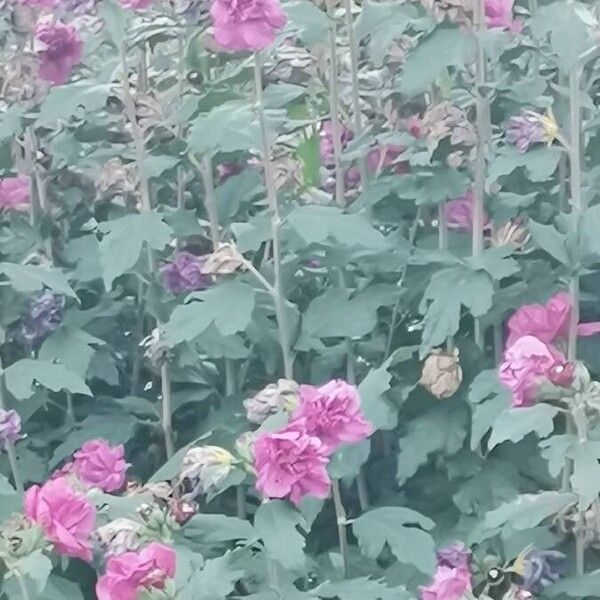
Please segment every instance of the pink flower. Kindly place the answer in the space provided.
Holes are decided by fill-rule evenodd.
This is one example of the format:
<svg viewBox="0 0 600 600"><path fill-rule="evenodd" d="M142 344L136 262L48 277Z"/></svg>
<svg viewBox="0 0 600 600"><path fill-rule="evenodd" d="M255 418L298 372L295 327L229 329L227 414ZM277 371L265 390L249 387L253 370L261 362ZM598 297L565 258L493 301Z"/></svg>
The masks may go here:
<svg viewBox="0 0 600 600"><path fill-rule="evenodd" d="M545 304L537 304L523 305L511 316L507 322L508 337L507 346L511 345L520 337L526 335L533 335L543 342L550 343L556 339L567 337L571 314L571 299L568 293L563 291L556 294ZM591 322L589 323L580 323L577 330L579 336L588 336L600 333L600 322Z"/></svg>
<svg viewBox="0 0 600 600"><path fill-rule="evenodd" d="M561 375L566 366L565 357L555 349L532 335L526 335L519 338L505 350L503 362L500 366L499 374L500 380L512 391L512 407L532 406L535 402L540 384L545 380L554 380L564 381Z"/></svg>
<svg viewBox="0 0 600 600"><path fill-rule="evenodd" d="M485 15L488 28L508 29L514 32L519 32L523 28L520 22L513 20L513 10L514 0L485 0Z"/></svg>
<svg viewBox="0 0 600 600"><path fill-rule="evenodd" d="M419 588L421 600L459 600L467 591L471 590L471 575L468 566L464 565L456 567L451 567L443 565L438 565L437 569L432 582L427 586L423 586Z"/></svg>
<svg viewBox="0 0 600 600"><path fill-rule="evenodd" d="M473 191L469 191L463 196L446 202L444 206L444 213L448 228L460 231L471 231L473 227L473 215L474 195ZM489 229L490 225L490 219L484 211L484 229Z"/></svg>
<svg viewBox="0 0 600 600"><path fill-rule="evenodd" d="M52 542L57 552L64 555L88 561L92 560L92 554L90 537L95 524L95 509L85 496L73 490L65 478L47 481L42 487L35 485L27 490L24 500L24 514L28 520L40 526L48 540Z"/></svg>
<svg viewBox="0 0 600 600"><path fill-rule="evenodd" d="M456 542L440 549L437 553L438 565L445 566L453 568L458 567L464 567L469 568L471 557L471 551L461 542Z"/></svg>
<svg viewBox="0 0 600 600"><path fill-rule="evenodd" d="M96 439L85 442L79 451L74 454L73 471L84 484L92 487L96 487L106 492L114 492L123 488L126 481L126 475L129 465L124 459L124 446L120 445L113 447L103 439Z"/></svg>
<svg viewBox="0 0 600 600"><path fill-rule="evenodd" d="M74 67L81 59L83 44L78 32L75 27L57 20L44 20L39 22L36 31L36 38L42 45L39 55L40 62L38 72L40 78L54 85L64 84L69 78Z"/></svg>
<svg viewBox="0 0 600 600"><path fill-rule="evenodd" d="M333 125L331 121L327 121L322 124L320 132L320 155L322 164L329 167L334 166L334 146ZM353 132L343 124L341 124L340 139L342 151L347 145L353 138Z"/></svg>
<svg viewBox="0 0 600 600"><path fill-rule="evenodd" d="M395 174L400 175L408 172L408 163L405 161L399 161L399 157L406 151L406 147L398 145L384 145L373 148L366 156L366 165L367 169L371 175L377 175L387 168L391 168L391 171Z"/></svg>
<svg viewBox="0 0 600 600"><path fill-rule="evenodd" d="M0 179L0 209L24 210L28 208L30 204L30 177L23 175Z"/></svg>
<svg viewBox="0 0 600 600"><path fill-rule="evenodd" d="M136 10L140 10L148 8L151 4L153 0L120 0L121 5L125 8Z"/></svg>
<svg viewBox="0 0 600 600"><path fill-rule="evenodd" d="M300 403L292 415L292 422L299 419L303 422L307 433L320 439L330 452L335 451L340 445L359 442L372 434L374 430L371 424L365 420L360 407L360 397L355 387L340 379L336 379L318 388L310 385L300 385Z"/></svg>
<svg viewBox="0 0 600 600"><path fill-rule="evenodd" d="M282 498L289 497L296 505L306 494L324 499L328 496L331 482L327 470L329 449L317 438L308 434L299 420L277 433L265 433L258 436L253 446L254 456L254 465L257 472L257 489L267 498Z"/></svg>
<svg viewBox="0 0 600 600"><path fill-rule="evenodd" d="M139 552L126 552L113 556L108 559L105 572L98 580L96 587L97 600L137 600L139 590L152 588L163 589L168 578L174 577L176 569L176 556L173 549L160 543L151 543Z"/></svg>
<svg viewBox="0 0 600 600"><path fill-rule="evenodd" d="M423 123L419 115L415 114L409 117L406 121L405 126L406 130L414 137L418 139L424 135L423 127Z"/></svg>
<svg viewBox="0 0 600 600"><path fill-rule="evenodd" d="M210 12L213 20L215 39L223 48L234 51L260 51L273 43L276 32L286 24L286 19L278 0L213 0Z"/></svg>

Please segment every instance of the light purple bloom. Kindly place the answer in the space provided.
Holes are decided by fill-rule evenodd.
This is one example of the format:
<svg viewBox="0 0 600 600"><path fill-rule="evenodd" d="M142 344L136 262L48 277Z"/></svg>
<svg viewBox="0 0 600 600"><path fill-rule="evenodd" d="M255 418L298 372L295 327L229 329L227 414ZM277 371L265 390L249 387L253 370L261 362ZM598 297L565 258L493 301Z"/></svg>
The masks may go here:
<svg viewBox="0 0 600 600"><path fill-rule="evenodd" d="M59 327L63 319L63 311L65 304L65 297L54 295L51 291L47 290L42 294L31 300L28 313L22 323L22 333L24 338L32 345L42 340L53 331Z"/></svg>
<svg viewBox="0 0 600 600"><path fill-rule="evenodd" d="M38 54L40 60L38 74L41 79L54 85L62 85L68 80L74 67L81 59L83 44L76 27L57 20L46 20L39 21L36 31L36 39L41 45L41 49Z"/></svg>
<svg viewBox="0 0 600 600"><path fill-rule="evenodd" d="M212 279L210 275L203 272L203 266L206 259L188 252L182 251L177 254L174 261L163 266L160 271L166 288L173 294L203 289L207 288L211 283Z"/></svg>
<svg viewBox="0 0 600 600"><path fill-rule="evenodd" d="M524 557L523 587L537 596L542 593L544 589L557 581L561 575L561 571L567 557L562 552L554 550L541 550L533 549Z"/></svg>
<svg viewBox="0 0 600 600"><path fill-rule="evenodd" d="M508 123L506 131L506 137L508 141L516 145L517 149L522 153L526 152L533 144L544 142L546 138L546 133L543 125L539 118L529 114L524 113L518 116L511 117Z"/></svg>
<svg viewBox="0 0 600 600"><path fill-rule="evenodd" d="M0 449L4 449L7 442L15 442L22 438L21 433L21 422L20 415L14 410L10 410L0 409Z"/></svg>

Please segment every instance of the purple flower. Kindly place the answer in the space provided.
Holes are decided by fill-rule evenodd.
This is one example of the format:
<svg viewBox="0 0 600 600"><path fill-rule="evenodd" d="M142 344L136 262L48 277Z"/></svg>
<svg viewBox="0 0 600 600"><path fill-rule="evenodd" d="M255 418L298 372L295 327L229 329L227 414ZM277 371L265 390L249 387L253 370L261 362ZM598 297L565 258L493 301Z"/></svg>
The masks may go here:
<svg viewBox="0 0 600 600"><path fill-rule="evenodd" d="M68 81L74 66L81 60L83 44L78 32L75 27L57 20L43 20L38 23L36 31L36 39L42 46L38 54L40 60L38 72L40 78L54 85L60 85Z"/></svg>
<svg viewBox="0 0 600 600"><path fill-rule="evenodd" d="M13 443L21 439L21 420L19 414L14 410L10 410L0 409L0 449L4 449L8 441Z"/></svg>
<svg viewBox="0 0 600 600"><path fill-rule="evenodd" d="M332 121L324 121L321 127L320 136L320 155L323 166L334 167L334 148L333 125ZM342 151L346 146L353 138L353 132L343 124L341 124L340 140Z"/></svg>
<svg viewBox="0 0 600 600"><path fill-rule="evenodd" d="M506 131L506 137L508 141L516 145L517 149L522 153L526 152L533 144L544 142L546 138L546 133L542 122L532 114L524 113L518 116L511 117L508 123Z"/></svg>
<svg viewBox="0 0 600 600"><path fill-rule="evenodd" d="M22 333L24 338L32 345L42 340L53 331L59 327L63 319L63 311L65 304L65 300L64 296L58 296L47 290L30 302L29 311L22 323Z"/></svg>
<svg viewBox="0 0 600 600"><path fill-rule="evenodd" d="M286 19L278 0L213 0L210 12L213 20L215 41L226 50L239 51L256 51L263 50L274 42L276 32L285 25Z"/></svg>
<svg viewBox="0 0 600 600"><path fill-rule="evenodd" d="M524 557L523 587L527 590L536 595L541 594L545 588L554 583L561 577L561 569L566 558L565 554L559 551L553 550L541 550L533 549Z"/></svg>
<svg viewBox="0 0 600 600"><path fill-rule="evenodd" d="M185 251L177 253L174 261L163 266L160 271L163 278L165 287L173 294L203 289L207 288L212 281L211 275L203 272L203 266L206 259Z"/></svg>

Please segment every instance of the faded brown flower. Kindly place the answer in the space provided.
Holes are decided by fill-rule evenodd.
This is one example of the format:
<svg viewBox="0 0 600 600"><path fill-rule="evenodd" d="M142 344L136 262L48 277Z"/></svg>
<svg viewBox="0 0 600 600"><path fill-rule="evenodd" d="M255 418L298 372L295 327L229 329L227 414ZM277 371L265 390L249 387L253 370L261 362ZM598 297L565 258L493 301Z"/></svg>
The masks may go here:
<svg viewBox="0 0 600 600"><path fill-rule="evenodd" d="M439 399L451 397L458 389L462 381L463 375L461 367L459 363L458 350L456 349L450 352L435 348L425 360L423 364L422 375L419 383L434 396Z"/></svg>
<svg viewBox="0 0 600 600"><path fill-rule="evenodd" d="M244 401L247 419L251 422L258 424L262 423L271 415L283 410L287 410L291 412L298 404L299 385L293 380L281 378L276 383L270 384L256 394L251 398Z"/></svg>
<svg viewBox="0 0 600 600"><path fill-rule="evenodd" d="M221 243L217 249L212 253L208 255L203 267L203 271L208 274L215 275L228 275L233 273L244 266L245 262L244 258L239 252L233 243Z"/></svg>
<svg viewBox="0 0 600 600"><path fill-rule="evenodd" d="M491 247L499 247L511 245L517 250L522 249L529 241L531 237L525 226L518 220L507 221L502 227L495 230L492 234L490 241Z"/></svg>
<svg viewBox="0 0 600 600"><path fill-rule="evenodd" d="M464 26L470 26L472 23L472 17L474 6L473 0L421 0L421 4L432 13L438 22L446 20Z"/></svg>

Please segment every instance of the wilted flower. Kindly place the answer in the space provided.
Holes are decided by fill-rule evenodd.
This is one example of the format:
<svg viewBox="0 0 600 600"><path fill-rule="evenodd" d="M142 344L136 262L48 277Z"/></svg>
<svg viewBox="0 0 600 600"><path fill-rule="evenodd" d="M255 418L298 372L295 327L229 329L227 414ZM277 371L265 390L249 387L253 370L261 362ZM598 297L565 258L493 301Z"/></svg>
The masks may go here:
<svg viewBox="0 0 600 600"><path fill-rule="evenodd" d="M23 5L32 7L37 8L54 8L59 4L59 0L18 0L19 3Z"/></svg>
<svg viewBox="0 0 600 600"><path fill-rule="evenodd" d="M406 129L413 137L417 138L421 138L424 132L423 131L422 121L418 114L414 114L407 118L404 124Z"/></svg>
<svg viewBox="0 0 600 600"><path fill-rule="evenodd" d="M102 197L119 195L126 196L133 195L136 191L137 186L134 169L130 165L124 164L116 157L103 164L95 180L96 189Z"/></svg>
<svg viewBox="0 0 600 600"><path fill-rule="evenodd" d="M326 121L322 123L320 133L320 155L322 164L327 167L334 167L334 144L333 123L330 121ZM353 132L341 122L339 136L342 150L344 150L347 145L353 138Z"/></svg>
<svg viewBox="0 0 600 600"><path fill-rule="evenodd" d="M566 558L565 554L559 551L553 550L542 550L532 549L523 559L522 587L536 595L542 594L545 588L559 580Z"/></svg>
<svg viewBox="0 0 600 600"><path fill-rule="evenodd" d="M249 421L260 425L269 416L283 410L290 412L295 408L298 403L298 396L299 386L295 381L281 378L276 383L268 385L252 397L244 401L244 406L246 410L246 417Z"/></svg>
<svg viewBox="0 0 600 600"><path fill-rule="evenodd" d="M79 451L74 454L73 471L85 485L99 488L107 493L118 491L124 487L126 480L126 473L130 465L124 459L125 450L122 444L113 447L106 441L102 439L94 439L84 443Z"/></svg>
<svg viewBox="0 0 600 600"><path fill-rule="evenodd" d="M506 137L508 141L516 145L517 149L523 153L527 151L531 145L546 141L546 133L543 125L540 116L530 111L524 111L521 115L511 117L508 122L506 130Z"/></svg>
<svg viewBox="0 0 600 600"><path fill-rule="evenodd" d="M41 549L46 545L41 528L29 520L22 514L15 514L3 521L0 530L0 548L3 553L7 552L13 557L20 558L31 554L37 549Z"/></svg>
<svg viewBox="0 0 600 600"><path fill-rule="evenodd" d="M206 269L207 256L198 256L186 251L182 251L177 253L174 260L160 268L160 272L166 288L173 294L205 289L211 285L212 277Z"/></svg>
<svg viewBox="0 0 600 600"><path fill-rule="evenodd" d="M189 521L198 511L199 508L198 503L193 500L187 499L180 497L172 497L169 502L169 510L171 515L179 525L183 525Z"/></svg>
<svg viewBox="0 0 600 600"><path fill-rule="evenodd" d="M19 414L14 410L7 410L0 408L0 450L5 449L7 441L8 442L14 443L22 438L21 431L21 419Z"/></svg>
<svg viewBox="0 0 600 600"><path fill-rule="evenodd" d="M83 44L76 28L53 18L53 19L39 21L36 31L36 40L42 45L38 55L40 60L39 69L39 75L41 79L55 85L62 85L69 79L72 69L81 59Z"/></svg>
<svg viewBox="0 0 600 600"><path fill-rule="evenodd" d="M469 191L463 196L449 201L444 204L444 214L447 228L467 232L472 231L473 227L474 195L473 191ZM484 210L483 219L483 225L484 229L489 229L490 225L490 219Z"/></svg>
<svg viewBox="0 0 600 600"><path fill-rule="evenodd" d="M130 551L138 550L142 544L141 536L142 528L141 523L125 518L117 518L98 528L95 532L94 536L101 548L102 554L107 557Z"/></svg>
<svg viewBox="0 0 600 600"><path fill-rule="evenodd" d="M531 335L523 335L505 350L503 363L499 367L499 379L512 391L512 407L525 407L534 405L541 384L545 381L550 381L554 380L557 385L563 385L559 382L567 383L563 374L567 364L563 355L557 350Z"/></svg>
<svg viewBox="0 0 600 600"><path fill-rule="evenodd" d="M219 183L222 183L231 177L238 174L242 172L246 165L241 163L222 163L217 165L216 170Z"/></svg>
<svg viewBox="0 0 600 600"><path fill-rule="evenodd" d="M506 29L515 32L519 32L522 28L521 24L513 19L513 12L514 0L485 0L485 18L488 28Z"/></svg>
<svg viewBox="0 0 600 600"><path fill-rule="evenodd" d="M192 489L188 497L193 498L198 494L213 491L219 487L234 468L235 458L232 454L223 448L216 446L201 446L189 448L184 458L179 476L181 482L187 481Z"/></svg>
<svg viewBox="0 0 600 600"><path fill-rule="evenodd" d="M221 243L215 251L207 256L203 268L203 272L213 275L225 275L232 274L240 268L244 266L245 262L244 258L239 252L234 243Z"/></svg>
<svg viewBox="0 0 600 600"><path fill-rule="evenodd" d="M461 108L453 105L449 102L445 101L433 105L425 112L421 121L422 131L426 139L429 151L433 152L438 146L442 140L447 140L450 145L451 152L447 157L447 161L450 166L459 167L466 161L472 161L475 157L476 152L477 136L475 127L469 120L465 111Z"/></svg>
<svg viewBox="0 0 600 600"><path fill-rule="evenodd" d="M255 431L248 431L239 435L235 442L235 449L238 456L246 463L251 463L254 461L253 446L259 433Z"/></svg>
<svg viewBox="0 0 600 600"><path fill-rule="evenodd" d="M437 555L438 565L454 568L459 567L464 567L469 568L471 557L471 551L461 542L456 542L436 551Z"/></svg>
<svg viewBox="0 0 600 600"><path fill-rule="evenodd" d="M0 179L0 210L25 210L29 208L30 204L30 178L24 175L20 175L15 177L9 177Z"/></svg>
<svg viewBox="0 0 600 600"><path fill-rule="evenodd" d="M22 332L23 336L31 345L42 340L49 334L58 328L62 322L65 303L64 296L54 295L51 291L47 290L40 295L33 298L30 302L28 314L22 319Z"/></svg>
<svg viewBox="0 0 600 600"><path fill-rule="evenodd" d="M467 26L471 24L473 10L474 4L473 0L420 0L424 7L431 11L438 21L448 20L456 24Z"/></svg>
<svg viewBox="0 0 600 600"><path fill-rule="evenodd" d="M24 514L28 520L40 526L46 538L53 543L56 551L60 554L88 561L92 559L91 542L91 535L94 527L95 517L95 511L94 507L83 494L74 491L65 478L47 481L42 487L35 485L30 487L25 494L24 503Z"/></svg>
<svg viewBox="0 0 600 600"><path fill-rule="evenodd" d="M125 8L128 8L134 10L139 10L147 8L152 4L152 0L120 0L121 5Z"/></svg>
<svg viewBox="0 0 600 600"><path fill-rule="evenodd" d="M523 248L529 241L531 237L526 227L518 220L511 220L492 232L490 242L493 247L513 246L517 250Z"/></svg>
<svg viewBox="0 0 600 600"><path fill-rule="evenodd" d="M138 552L127 552L108 558L105 573L99 578L96 587L97 600L137 600L140 590L163 589L167 579L175 577L176 563L176 554L172 548L163 544L154 542L150 544Z"/></svg>
<svg viewBox="0 0 600 600"><path fill-rule="evenodd" d="M328 496L331 483L327 470L329 448L319 438L309 435L302 427L302 423L298 421L275 433L264 433L258 436L254 444L254 464L257 474L256 488L267 498L288 498L297 505L303 497L307 495L323 499Z"/></svg>
<svg viewBox="0 0 600 600"><path fill-rule="evenodd" d="M273 43L276 32L285 25L286 19L278 0L213 0L210 11L213 21L215 39L223 48L234 51L261 51Z"/></svg>
<svg viewBox="0 0 600 600"><path fill-rule="evenodd" d="M370 436L374 430L373 426L365 419L360 406L361 402L357 388L340 379L335 379L320 387L305 385L300 386L300 400L298 406L292 415L292 422L300 421L303 429L307 434L319 438L330 452L334 452L340 445L356 443Z"/></svg>
<svg viewBox="0 0 600 600"><path fill-rule="evenodd" d="M461 384L463 376L462 369L459 362L458 351L456 348L451 352L447 352L440 349L434 349L430 355L424 361L421 378L419 382L422 386L434 396L440 399L452 396L459 388Z"/></svg>
<svg viewBox="0 0 600 600"><path fill-rule="evenodd" d="M399 145L381 145L372 149L366 156L366 166L370 174L376 175L389 168L394 174L399 175L406 173L408 170L408 162L400 160L407 148Z"/></svg>

